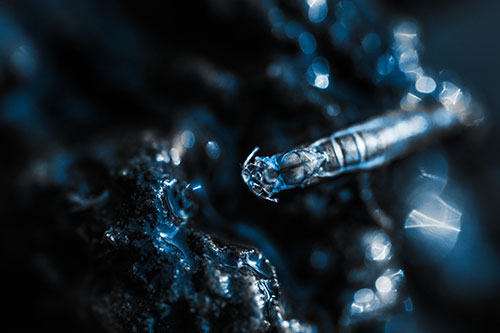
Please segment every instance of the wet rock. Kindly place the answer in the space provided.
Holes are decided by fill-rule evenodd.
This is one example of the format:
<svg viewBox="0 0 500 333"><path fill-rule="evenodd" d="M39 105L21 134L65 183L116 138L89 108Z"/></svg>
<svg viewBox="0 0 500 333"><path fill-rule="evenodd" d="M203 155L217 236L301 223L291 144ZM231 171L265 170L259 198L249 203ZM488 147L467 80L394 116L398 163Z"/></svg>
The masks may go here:
<svg viewBox="0 0 500 333"><path fill-rule="evenodd" d="M168 150L168 143L159 136L148 133L131 138L125 143L108 146L105 160L97 155L82 157L83 153L78 153L58 172L45 174L44 184L50 183L58 189L60 198L67 203L53 217L58 220L57 231L67 238L80 239L68 251L69 256L78 251L91 263L81 270L81 275L63 278L65 283L85 285L78 291L87 295L78 300L83 314L90 319L86 325L106 331L140 332L149 331L217 331L239 332L292 331L285 309L275 268L257 249L238 245L237 241L205 233L197 228L197 219L203 219L196 190L184 180L180 169L172 162L166 163L155 158L163 151ZM103 151L104 143L87 150L92 152ZM64 184L58 183L56 175L67 174ZM295 328L308 328L295 320Z"/></svg>

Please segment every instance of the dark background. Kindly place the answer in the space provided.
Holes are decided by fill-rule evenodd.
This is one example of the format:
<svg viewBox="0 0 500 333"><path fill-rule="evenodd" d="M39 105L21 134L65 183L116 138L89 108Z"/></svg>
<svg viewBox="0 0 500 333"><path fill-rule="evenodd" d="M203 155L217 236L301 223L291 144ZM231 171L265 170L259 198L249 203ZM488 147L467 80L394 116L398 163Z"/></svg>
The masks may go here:
<svg viewBox="0 0 500 333"><path fill-rule="evenodd" d="M297 90L287 90L264 76L269 63L278 56L297 54L298 46L287 41L276 41L262 12L250 2L220 1L156 1L0 1L0 89L2 172L1 188L3 274L9 279L4 285L9 296L7 305L16 315L13 325L88 331L94 328L80 325L87 305L82 294L93 289L81 281L91 268L77 264L85 244L76 243L71 232L49 223L67 207L50 199L52 194L69 182L57 169L64 168L65 160L53 162L56 171L45 176L48 183L34 184L30 177L37 160L49 160L63 150L67 156L78 154L100 141L120 142L122 136L152 128L168 135L184 122L197 124L202 137L218 136L223 153L220 161L207 167L195 157L184 164L188 179L201 178L206 182L211 203L226 221L243 221L266 236L243 240L265 252L267 239L286 258L283 263L273 262L282 278L283 289L297 313L313 322L334 322L318 326L326 330L337 326L342 309L339 299L349 299L356 287L349 284L345 277L350 270L350 253L342 253L334 244L331 250L339 259L324 272L316 272L305 266L312 248L330 246L326 234L335 232L325 221L335 220L345 232L358 219L362 228L373 226L358 193L355 176L334 184L335 189L348 189L354 198L342 207L341 197L329 189L316 187L305 193L328 197L329 205L337 210L318 217L305 209L305 196L295 191L282 195L283 206L274 206L251 195L239 178L239 165L255 145L261 145L266 153L282 150L327 134L335 129L378 112L398 99L400 91L392 86L376 85L361 73L351 54L327 46L327 37L319 32L318 44L333 66L338 80L355 92L353 96L335 95L344 111L339 119L332 122L325 121L318 103L304 102L304 83ZM381 13L371 24L382 30L395 18L413 18L419 25L422 44L421 63L433 70L450 69L485 108L487 123L474 138L447 142L438 148L446 152L452 176L467 189L474 214L469 243L450 259L450 265L419 262L395 232L393 241L401 246L400 262L407 275L408 290L414 302L421 331L475 331L491 325L499 326L500 268L498 264L500 234L498 204L500 177L498 149L500 56L500 2L482 1L364 1ZM217 84L206 81L196 66L206 63L216 69L230 74ZM30 56L13 65L11 49L20 39L29 49ZM285 1L277 1L281 9L295 19L305 21L295 6ZM224 234L238 233L232 227L221 231L207 222L199 229ZM358 330L384 331L383 324L369 322ZM387 193L383 201L390 202L394 197ZM315 291L299 293L301 288ZM306 229L303 221L311 222Z"/></svg>

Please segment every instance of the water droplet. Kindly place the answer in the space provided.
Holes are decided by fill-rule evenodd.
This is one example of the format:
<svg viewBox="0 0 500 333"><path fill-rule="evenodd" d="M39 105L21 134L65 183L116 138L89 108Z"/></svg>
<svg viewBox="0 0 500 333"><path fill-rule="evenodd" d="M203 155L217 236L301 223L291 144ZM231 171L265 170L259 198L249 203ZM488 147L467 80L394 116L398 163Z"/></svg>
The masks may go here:
<svg viewBox="0 0 500 333"><path fill-rule="evenodd" d="M321 270L326 268L328 264L328 254L324 251L320 250L316 250L311 254L310 263L311 261L311 266L316 269Z"/></svg>
<svg viewBox="0 0 500 333"><path fill-rule="evenodd" d="M380 75L385 76L389 75L393 70L395 64L395 60L393 56L389 54L385 54L385 55L380 56L377 62L377 71Z"/></svg>
<svg viewBox="0 0 500 333"><path fill-rule="evenodd" d="M317 75L314 82L314 86L315 86L320 89L326 89L329 85L329 80L328 75L320 74L321 75Z"/></svg>
<svg viewBox="0 0 500 333"><path fill-rule="evenodd" d="M390 259L390 256L392 245L389 238L385 233L381 232L377 232L375 233L371 233L365 236L365 240L368 244L365 255L366 259L373 261L384 261Z"/></svg>
<svg viewBox="0 0 500 333"><path fill-rule="evenodd" d="M421 77L416 80L415 85L416 90L422 93L427 93L425 94L432 93L436 88L436 84L434 80L430 77L426 76Z"/></svg>
<svg viewBox="0 0 500 333"><path fill-rule="evenodd" d="M415 23L407 21L405 21L396 26L393 31L394 39L397 44L402 44L408 47L414 47L417 42L418 42L418 38L417 27Z"/></svg>
<svg viewBox="0 0 500 333"><path fill-rule="evenodd" d="M180 184L174 179L173 181L165 183L166 187L163 192L163 200L166 202L167 206L174 215L183 220L186 220L193 215L193 204L191 196L192 192L191 193L190 185L184 185Z"/></svg>
<svg viewBox="0 0 500 333"><path fill-rule="evenodd" d="M376 280L375 285L378 291L382 293L386 293L392 290L392 282L389 277L385 276L381 276Z"/></svg>
<svg viewBox="0 0 500 333"><path fill-rule="evenodd" d="M213 159L217 159L220 155L220 148L216 141L211 140L207 142L206 147L206 152L209 157Z"/></svg>
<svg viewBox="0 0 500 333"><path fill-rule="evenodd" d="M373 33L369 33L363 38L362 42L362 46L363 50L367 53L376 53L380 50L381 44L380 38L379 38L377 34Z"/></svg>
<svg viewBox="0 0 500 333"><path fill-rule="evenodd" d="M180 155L178 150L175 148L171 148L170 151L170 156L172 161L176 166L180 165L181 161Z"/></svg>
<svg viewBox="0 0 500 333"><path fill-rule="evenodd" d="M307 54L311 54L315 52L316 48L316 41L314 37L311 33L307 32L302 32L299 36L299 44L301 49L303 53Z"/></svg>
<svg viewBox="0 0 500 333"><path fill-rule="evenodd" d="M308 6L309 4L308 16L309 20L314 23L320 23L326 18L328 11L326 0L307 0Z"/></svg>
<svg viewBox="0 0 500 333"><path fill-rule="evenodd" d="M192 131L187 130L183 132L181 136L181 141L184 147L187 148L192 148L195 142L195 136Z"/></svg>
<svg viewBox="0 0 500 333"><path fill-rule="evenodd" d="M364 303L368 303L373 300L374 296L374 292L370 289L368 288L364 288L359 290L354 294L354 301L361 304Z"/></svg>
<svg viewBox="0 0 500 333"><path fill-rule="evenodd" d="M408 72L416 70L419 68L419 57L417 51L413 49L409 49L409 50L404 51L399 58L399 69L403 72Z"/></svg>
<svg viewBox="0 0 500 333"><path fill-rule="evenodd" d="M302 26L298 23L294 21L291 21L286 25L285 29L285 33L288 38L297 38L303 31L303 30Z"/></svg>
<svg viewBox="0 0 500 333"><path fill-rule="evenodd" d="M348 41L349 35L349 29L347 25L343 22L339 21L332 25L329 30L331 36L334 43L339 45L343 45L344 44Z"/></svg>
<svg viewBox="0 0 500 333"><path fill-rule="evenodd" d="M340 113L340 107L337 105L331 104L326 107L326 112L328 116L333 117L338 116Z"/></svg>
<svg viewBox="0 0 500 333"><path fill-rule="evenodd" d="M162 152L157 154L156 159L157 162L163 162L168 163L170 160L170 158L167 152L168 151L163 150Z"/></svg>
<svg viewBox="0 0 500 333"><path fill-rule="evenodd" d="M420 97L416 95L411 93L408 93L401 99L400 104L401 109L408 111L413 110L417 107L417 104L421 101Z"/></svg>

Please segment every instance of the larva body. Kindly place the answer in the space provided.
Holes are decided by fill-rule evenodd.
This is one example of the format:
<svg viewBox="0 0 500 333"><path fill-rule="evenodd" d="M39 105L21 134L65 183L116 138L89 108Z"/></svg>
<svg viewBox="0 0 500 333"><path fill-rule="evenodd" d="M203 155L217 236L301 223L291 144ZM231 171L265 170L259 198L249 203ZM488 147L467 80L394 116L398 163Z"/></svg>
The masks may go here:
<svg viewBox="0 0 500 333"><path fill-rule="evenodd" d="M430 141L452 132L464 124L462 113L452 111L445 107L432 109L408 111L398 111L390 112L334 133L330 136L316 141L309 146L295 149L267 157L254 157L256 150L248 157L243 166L242 177L253 193L260 197L270 200L277 201L271 197L282 190L315 183L326 177L334 177L345 173L371 169L381 166Z"/></svg>

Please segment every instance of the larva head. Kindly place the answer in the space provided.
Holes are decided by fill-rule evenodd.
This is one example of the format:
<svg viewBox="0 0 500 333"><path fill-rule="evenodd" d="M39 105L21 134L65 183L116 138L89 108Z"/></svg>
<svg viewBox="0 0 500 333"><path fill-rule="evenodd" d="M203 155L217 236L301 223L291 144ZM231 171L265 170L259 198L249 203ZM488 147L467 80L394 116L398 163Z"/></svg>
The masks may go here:
<svg viewBox="0 0 500 333"><path fill-rule="evenodd" d="M270 201L276 202L279 200L271 197L280 190L280 183L277 165L272 157L256 157L255 154L259 149L257 146L247 158L243 165L241 174L244 181L247 185L252 193L260 197Z"/></svg>

